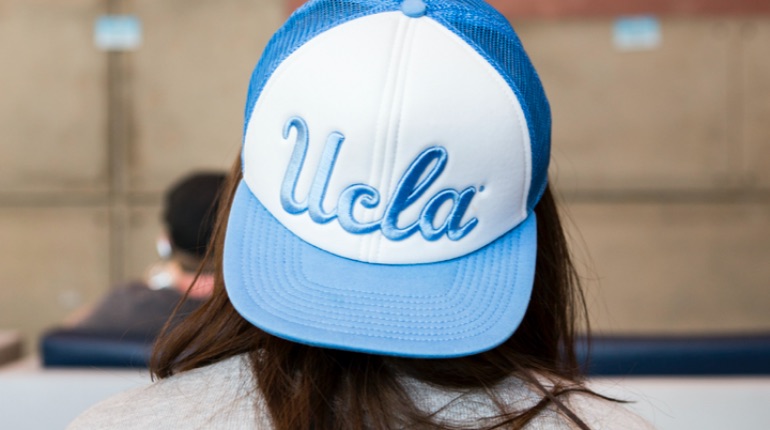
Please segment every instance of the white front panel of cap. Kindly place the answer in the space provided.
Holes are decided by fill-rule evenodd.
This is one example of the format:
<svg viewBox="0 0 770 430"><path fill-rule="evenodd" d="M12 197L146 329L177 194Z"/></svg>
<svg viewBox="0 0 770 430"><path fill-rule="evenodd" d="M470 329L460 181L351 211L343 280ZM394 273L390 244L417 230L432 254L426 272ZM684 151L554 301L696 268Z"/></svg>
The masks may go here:
<svg viewBox="0 0 770 430"><path fill-rule="evenodd" d="M303 240L326 251L355 260L387 264L414 264L441 261L459 257L485 246L518 225L524 219L531 172L529 137L524 114L516 96L496 70L462 39L430 18L410 18L397 11L359 18L322 33L292 53L269 78L255 106L247 128L244 145L244 179L254 195L278 221Z"/></svg>

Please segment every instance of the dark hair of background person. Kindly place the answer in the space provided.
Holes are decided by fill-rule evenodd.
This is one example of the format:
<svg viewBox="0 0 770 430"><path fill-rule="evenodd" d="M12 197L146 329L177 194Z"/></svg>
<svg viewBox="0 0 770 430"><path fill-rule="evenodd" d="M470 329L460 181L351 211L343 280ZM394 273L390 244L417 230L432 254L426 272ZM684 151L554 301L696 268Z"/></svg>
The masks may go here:
<svg viewBox="0 0 770 430"><path fill-rule="evenodd" d="M154 377L163 379L177 373L209 365L239 354L249 353L255 380L267 404L275 429L323 429L448 428L445 423L437 423L432 415L418 409L411 401L399 377L405 375L439 387L451 389L483 389L500 409L495 424L484 428L520 428L551 404L581 428L588 428L559 398L566 393L578 391L594 394L581 385L581 376L574 347L577 327L581 322L588 333L585 304L577 275L570 258L566 241L552 193L548 188L536 207L538 243L535 280L530 304L521 325L509 339L492 350L471 356L447 359L421 359L390 357L313 347L281 339L262 331L241 317L231 304L225 291L222 267L223 249L227 218L234 194L241 177L241 161L237 160L231 171L215 229L212 246L205 258L214 259L215 283L213 296L183 323L161 336L155 346L151 367ZM532 409L508 411L490 387L512 376L520 378L542 394L542 398ZM557 383L547 389L536 376L550 377Z"/></svg>
<svg viewBox="0 0 770 430"><path fill-rule="evenodd" d="M192 257L201 258L205 255L214 230L216 212L226 179L226 174L215 172L203 172L188 175L175 182L165 195L163 221L167 227L170 241L175 252L183 252Z"/></svg>

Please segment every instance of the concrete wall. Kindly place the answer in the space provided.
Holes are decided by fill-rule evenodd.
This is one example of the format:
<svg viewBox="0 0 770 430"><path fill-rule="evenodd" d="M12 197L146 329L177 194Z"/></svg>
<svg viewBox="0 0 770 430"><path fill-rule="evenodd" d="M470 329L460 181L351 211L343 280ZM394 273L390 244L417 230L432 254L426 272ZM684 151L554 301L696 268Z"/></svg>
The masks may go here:
<svg viewBox="0 0 770 430"><path fill-rule="evenodd" d="M21 329L29 350L34 350L40 331L55 324L80 306L92 303L118 280L142 275L155 258L154 240L160 232L159 218L162 191L177 177L193 169L226 169L239 151L245 95L250 73L267 41L285 17L283 0L221 0L214 2L182 0L108 2L99 0L0 0L0 219L0 326ZM136 14L143 22L143 44L136 52L108 54L94 47L93 28L95 19L106 12Z"/></svg>
<svg viewBox="0 0 770 430"><path fill-rule="evenodd" d="M517 28L541 76L552 104L554 126L552 179L568 205L573 243L586 280L591 316L596 329L606 332L684 332L770 329L770 188L770 57L762 53L770 46L770 18L664 18L661 22L662 44L656 50L621 53L612 44L612 20L567 20L518 23Z"/></svg>
<svg viewBox="0 0 770 430"><path fill-rule="evenodd" d="M22 329L31 350L41 329L55 324L80 305L93 302L117 280L141 275L154 258L161 192L176 177L194 168L227 168L239 150L245 92L249 74L267 40L284 18L284 0L238 0L200 1L0 0L0 244L0 327ZM594 325L603 332L676 332L770 329L770 169L770 57L764 54L770 42L770 18L675 18L662 20L663 43L657 51L619 52L611 45L611 19L515 22L551 97L554 120L553 179L568 208L571 235L586 282ZM143 20L143 45L135 52L108 55L92 45L94 19L106 12L134 13Z"/></svg>

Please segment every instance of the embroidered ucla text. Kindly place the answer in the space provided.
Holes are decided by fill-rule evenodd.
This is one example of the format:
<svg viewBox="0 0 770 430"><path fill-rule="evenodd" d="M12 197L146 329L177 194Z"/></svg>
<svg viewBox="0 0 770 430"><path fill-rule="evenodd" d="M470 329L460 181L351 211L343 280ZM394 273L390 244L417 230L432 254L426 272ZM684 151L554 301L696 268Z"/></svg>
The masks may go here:
<svg viewBox="0 0 770 430"><path fill-rule="evenodd" d="M302 117L292 117L284 124L283 139L288 139L292 129L296 130L296 141L281 187L280 199L283 209L290 214L299 215L306 212L315 223L324 224L337 219L342 228L351 234L367 234L379 230L389 240L397 241L406 239L419 231L426 240L435 241L445 235L450 240L457 241L469 234L479 222L475 217L462 224L463 217L477 191L475 187L468 187L461 191L449 188L441 190L431 197L422 209L417 219L408 221L401 219L402 213L424 195L430 186L439 178L448 161L448 153L444 147L436 146L428 148L421 152L402 174L395 189L388 199L381 219L369 222L361 222L355 218L354 213L357 204L366 209L374 209L381 204L381 194L376 188L365 184L351 184L340 193L336 206L330 211L326 211L323 204L339 153L346 136L334 131L328 136L307 197L299 202L295 196L298 181L304 167L309 141L308 126ZM436 220L439 211L446 203L452 203L445 220Z"/></svg>

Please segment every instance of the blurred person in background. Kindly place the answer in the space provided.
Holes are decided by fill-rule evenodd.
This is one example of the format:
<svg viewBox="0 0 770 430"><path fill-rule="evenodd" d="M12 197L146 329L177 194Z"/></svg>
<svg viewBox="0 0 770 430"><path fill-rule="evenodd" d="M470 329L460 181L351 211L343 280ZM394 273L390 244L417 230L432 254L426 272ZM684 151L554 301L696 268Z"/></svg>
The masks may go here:
<svg viewBox="0 0 770 430"><path fill-rule="evenodd" d="M202 304L211 294L213 286L212 265L203 263L211 236L221 189L226 175L219 172L206 173L193 173L179 180L165 193L163 213L164 234L158 239L157 248L161 260L150 268L145 280L129 281L113 289L93 308L83 310L68 322L69 329L96 334L107 333L135 338L154 339L172 314L171 326L175 325ZM172 312L187 292L187 298L181 304L177 313Z"/></svg>

